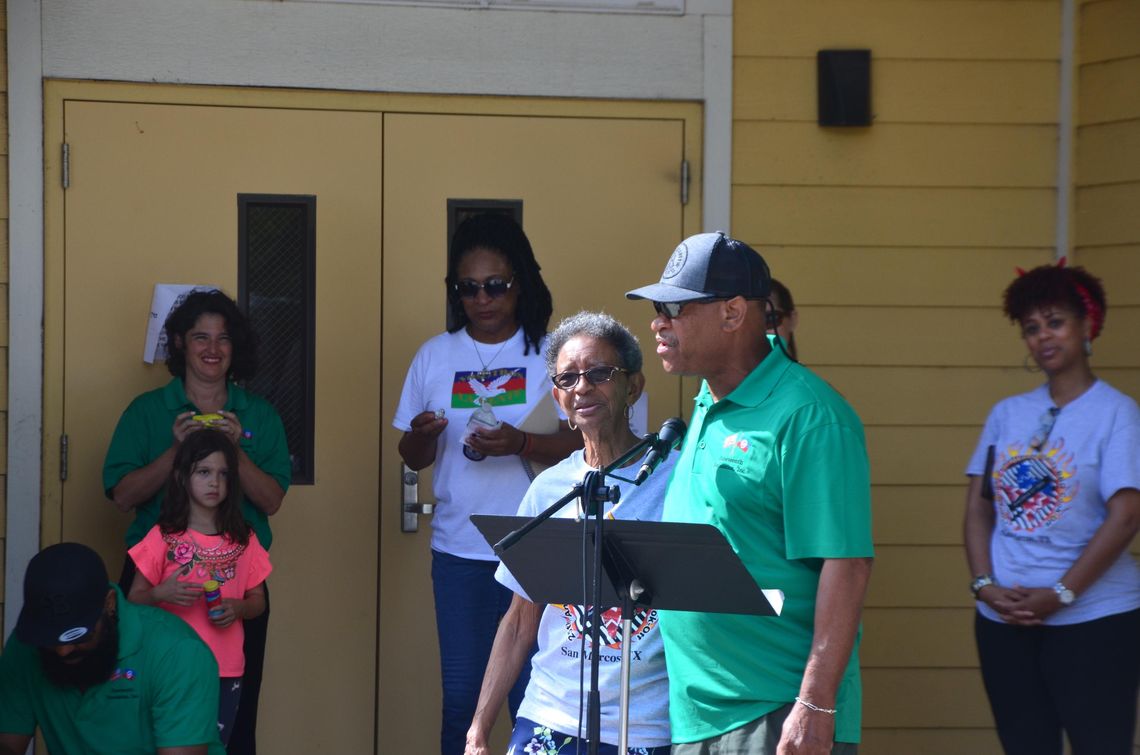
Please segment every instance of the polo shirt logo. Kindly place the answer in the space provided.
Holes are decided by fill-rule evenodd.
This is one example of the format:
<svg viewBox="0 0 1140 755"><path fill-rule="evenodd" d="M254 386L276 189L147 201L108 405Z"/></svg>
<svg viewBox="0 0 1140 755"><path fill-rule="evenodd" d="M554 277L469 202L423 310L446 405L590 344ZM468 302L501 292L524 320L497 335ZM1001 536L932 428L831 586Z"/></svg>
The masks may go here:
<svg viewBox="0 0 1140 755"><path fill-rule="evenodd" d="M750 446L748 440L733 433L726 437L723 442L723 448L727 448L734 447L738 449L743 453L747 453Z"/></svg>
<svg viewBox="0 0 1140 755"><path fill-rule="evenodd" d="M125 679L129 681L134 680L136 676L136 671L132 669L126 669L116 668L110 677L110 681L121 679Z"/></svg>

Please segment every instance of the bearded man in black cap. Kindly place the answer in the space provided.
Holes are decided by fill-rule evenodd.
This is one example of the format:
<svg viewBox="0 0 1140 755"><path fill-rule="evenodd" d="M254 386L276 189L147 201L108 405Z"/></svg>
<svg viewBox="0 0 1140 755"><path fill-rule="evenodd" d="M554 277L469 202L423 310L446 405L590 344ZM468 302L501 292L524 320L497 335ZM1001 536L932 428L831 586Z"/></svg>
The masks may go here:
<svg viewBox="0 0 1140 755"><path fill-rule="evenodd" d="M687 238L672 253L659 282L628 292L628 298L652 300L657 314L652 323L658 352L667 373L702 377L694 411L665 499L664 520L709 523L721 530L760 587L783 590L782 613L774 617L663 611L659 617L670 680L670 713L674 755L745 752L760 755L852 755L860 738L861 697L857 651L860 615L873 555L870 514L869 471L862 423L848 404L828 384L788 356L780 341L766 337L766 312L771 281L766 263L754 249L721 233L706 233Z"/></svg>
<svg viewBox="0 0 1140 755"><path fill-rule="evenodd" d="M75 542L47 547L30 561L24 580L24 607L0 657L0 755L23 754L39 726L51 753L99 753L181 755L220 755L224 752L217 733L218 693L218 667L211 651L185 622L162 609L132 604L109 582L104 564L93 550Z"/></svg>

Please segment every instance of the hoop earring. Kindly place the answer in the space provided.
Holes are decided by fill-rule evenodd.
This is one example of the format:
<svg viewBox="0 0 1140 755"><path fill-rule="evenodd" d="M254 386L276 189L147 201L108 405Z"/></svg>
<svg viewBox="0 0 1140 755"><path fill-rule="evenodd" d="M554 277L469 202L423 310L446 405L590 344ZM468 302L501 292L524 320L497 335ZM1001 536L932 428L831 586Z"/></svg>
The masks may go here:
<svg viewBox="0 0 1140 755"><path fill-rule="evenodd" d="M1092 356L1093 352L1090 338L1083 339L1083 348L1085 356Z"/></svg>
<svg viewBox="0 0 1140 755"><path fill-rule="evenodd" d="M1033 373L1038 373L1042 371L1041 368L1031 361L1031 355L1026 354L1022 364L1026 372Z"/></svg>
<svg viewBox="0 0 1140 755"><path fill-rule="evenodd" d="M576 431L578 430L578 427L574 425L572 421L568 418L567 419L568 425L571 430Z"/></svg>

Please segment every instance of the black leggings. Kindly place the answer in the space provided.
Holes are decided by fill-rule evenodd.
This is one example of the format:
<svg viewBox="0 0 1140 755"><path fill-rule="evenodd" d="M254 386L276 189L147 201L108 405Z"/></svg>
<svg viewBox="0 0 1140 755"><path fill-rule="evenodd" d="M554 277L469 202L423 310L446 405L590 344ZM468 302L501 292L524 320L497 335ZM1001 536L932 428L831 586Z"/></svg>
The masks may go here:
<svg viewBox="0 0 1140 755"><path fill-rule="evenodd" d="M1003 749L1007 755L1061 755L1063 732L1068 735L1073 755L1132 755L1140 678L1140 609L1072 625L1021 627L976 616L975 631L983 679Z"/></svg>

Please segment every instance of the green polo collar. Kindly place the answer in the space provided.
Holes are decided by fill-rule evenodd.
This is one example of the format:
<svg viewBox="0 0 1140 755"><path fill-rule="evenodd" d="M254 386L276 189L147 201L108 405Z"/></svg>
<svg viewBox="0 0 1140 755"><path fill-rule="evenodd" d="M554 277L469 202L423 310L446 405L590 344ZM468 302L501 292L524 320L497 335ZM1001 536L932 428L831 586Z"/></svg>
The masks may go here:
<svg viewBox="0 0 1140 755"><path fill-rule="evenodd" d="M730 401L736 405L756 408L768 398L792 363L781 348L774 343L775 336L769 335L770 353L721 401ZM714 403L706 381L702 381L702 387L695 400L698 406L708 408Z"/></svg>

